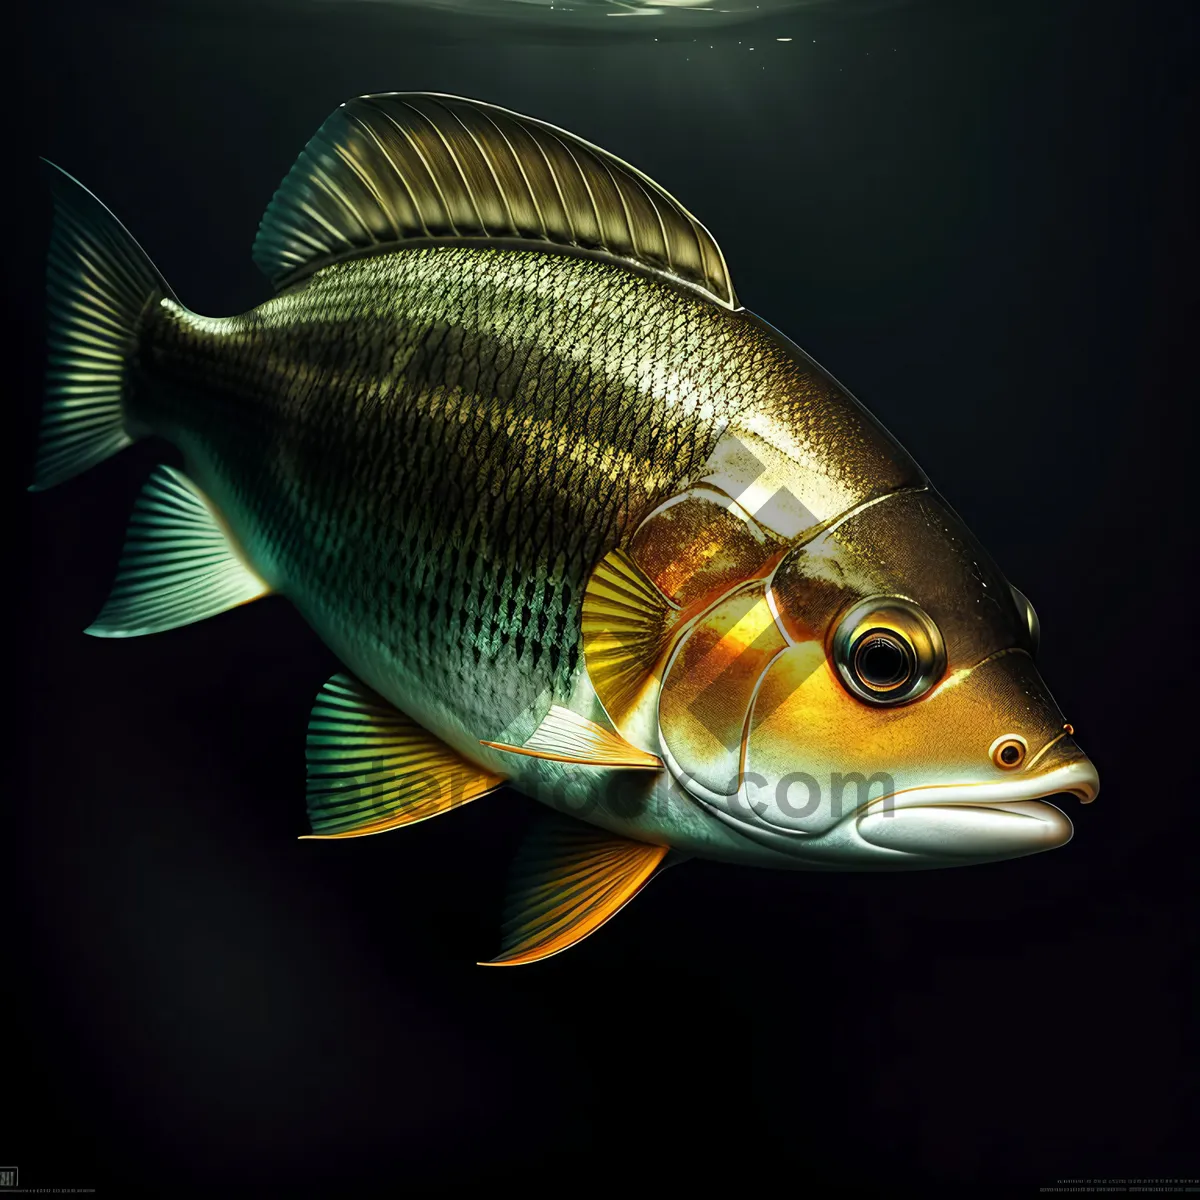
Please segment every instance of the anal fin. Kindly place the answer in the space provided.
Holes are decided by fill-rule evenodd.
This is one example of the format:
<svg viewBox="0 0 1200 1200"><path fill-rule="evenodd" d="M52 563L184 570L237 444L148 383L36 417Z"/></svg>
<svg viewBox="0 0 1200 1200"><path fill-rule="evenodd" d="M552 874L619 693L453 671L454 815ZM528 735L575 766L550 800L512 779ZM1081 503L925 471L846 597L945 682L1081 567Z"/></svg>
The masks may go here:
<svg viewBox="0 0 1200 1200"><path fill-rule="evenodd" d="M318 695L309 724L307 740L307 806L314 837L327 839L365 836L415 823L448 811L501 786L505 779L475 766L371 690L348 675L337 675L327 682Z"/></svg>
<svg viewBox="0 0 1200 1200"><path fill-rule="evenodd" d="M484 965L518 965L537 961L566 950L594 932L630 901L662 866L669 847L640 843L596 828L556 812L542 813L521 849L514 864L504 920L501 955Z"/></svg>
<svg viewBox="0 0 1200 1200"><path fill-rule="evenodd" d="M270 588L239 556L207 500L183 473L168 466L159 466L148 480L134 508L113 589L101 613L85 632L98 637L134 637L188 625L269 594Z"/></svg>

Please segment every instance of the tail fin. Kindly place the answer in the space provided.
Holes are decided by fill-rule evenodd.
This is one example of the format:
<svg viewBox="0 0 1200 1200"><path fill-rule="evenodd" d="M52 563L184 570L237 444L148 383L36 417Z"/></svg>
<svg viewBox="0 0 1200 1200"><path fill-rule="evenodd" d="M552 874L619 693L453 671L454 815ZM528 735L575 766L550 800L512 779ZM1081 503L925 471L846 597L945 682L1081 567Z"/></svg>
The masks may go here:
<svg viewBox="0 0 1200 1200"><path fill-rule="evenodd" d="M105 206L71 176L49 163L55 211L48 265L48 339L50 355L40 444L32 491L43 490L72 477L118 452L134 440L127 432L123 408L129 363L136 350L138 321L151 302L173 294L139 246Z"/></svg>

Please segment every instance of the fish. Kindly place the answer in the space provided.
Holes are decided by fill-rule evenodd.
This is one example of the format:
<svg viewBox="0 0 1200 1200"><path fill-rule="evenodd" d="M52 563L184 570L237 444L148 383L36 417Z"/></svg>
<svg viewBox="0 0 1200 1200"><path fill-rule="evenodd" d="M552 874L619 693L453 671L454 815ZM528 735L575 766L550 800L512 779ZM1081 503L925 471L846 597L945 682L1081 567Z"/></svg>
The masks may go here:
<svg viewBox="0 0 1200 1200"><path fill-rule="evenodd" d="M511 870L495 966L544 961L593 934L666 869L696 858L780 870L901 871L1000 861L1064 846L1074 826L1051 796L1094 801L1100 781L1037 669L1039 618L896 439L824 368L738 300L725 259L710 231L657 183L620 158L558 127L479 101L427 92L362 95L340 106L313 135L265 210L252 252L274 295L242 315L209 318L185 308L127 230L80 182L47 163L54 209L48 256L49 364L33 491L64 483L144 437L172 445L182 466L159 465L136 501L110 595L87 634L114 639L169 631L275 595L291 602L344 668L318 690L305 739L308 838L343 841L420 823L511 786L538 803Z"/></svg>

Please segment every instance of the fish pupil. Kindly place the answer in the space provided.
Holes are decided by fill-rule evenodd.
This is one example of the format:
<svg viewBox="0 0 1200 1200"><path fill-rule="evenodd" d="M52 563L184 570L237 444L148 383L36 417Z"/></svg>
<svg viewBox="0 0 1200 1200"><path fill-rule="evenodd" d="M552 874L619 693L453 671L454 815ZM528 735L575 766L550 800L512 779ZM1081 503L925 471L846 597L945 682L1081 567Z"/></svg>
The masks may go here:
<svg viewBox="0 0 1200 1200"><path fill-rule="evenodd" d="M1000 756L1002 761L1008 765L1015 764L1020 755L1019 749L1014 745L1008 745L1002 749Z"/></svg>
<svg viewBox="0 0 1200 1200"><path fill-rule="evenodd" d="M855 665L863 682L874 688L881 689L895 687L906 680L910 672L909 657L902 646L891 637L880 635L868 635L861 644L855 658Z"/></svg>

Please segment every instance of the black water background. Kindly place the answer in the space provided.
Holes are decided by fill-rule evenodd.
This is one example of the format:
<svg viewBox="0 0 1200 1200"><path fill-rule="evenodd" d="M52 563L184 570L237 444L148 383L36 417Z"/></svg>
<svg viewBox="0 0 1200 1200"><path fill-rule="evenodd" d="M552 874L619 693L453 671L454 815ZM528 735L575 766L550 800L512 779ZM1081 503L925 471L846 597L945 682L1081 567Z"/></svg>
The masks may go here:
<svg viewBox="0 0 1200 1200"><path fill-rule="evenodd" d="M1195 659L1192 609L1195 212L1195 15L1188 4L914 4L868 18L813 13L713 36L549 32L396 13L383 6L109 6L58 3L11 17L8 294L13 525L10 553L10 770L5 801L5 1101L0 1152L30 1186L94 1186L102 1193L414 1194L469 1188L765 1192L774 1180L800 1194L1024 1195L1069 1178L1175 1177L1197 1168ZM261 211L294 156L330 109L353 94L400 88L471 94L563 125L631 160L683 199L719 237L743 300L826 364L901 438L1041 613L1044 673L1101 771L1104 791L1065 850L1008 864L903 877L781 875L697 863L667 876L601 933L569 954L529 970L483 971L472 964L493 951L504 871L529 807L509 794L400 834L342 844L304 843L302 733L313 694L336 665L285 603L265 603L168 635L121 644L80 635L104 599L134 496L161 451L145 444L47 495L27 496L41 372L41 258L49 226L35 155L61 163L118 212L191 308L228 314L266 297L247 252Z"/></svg>

